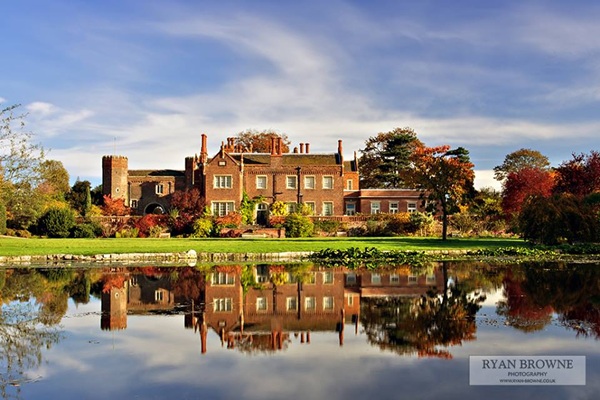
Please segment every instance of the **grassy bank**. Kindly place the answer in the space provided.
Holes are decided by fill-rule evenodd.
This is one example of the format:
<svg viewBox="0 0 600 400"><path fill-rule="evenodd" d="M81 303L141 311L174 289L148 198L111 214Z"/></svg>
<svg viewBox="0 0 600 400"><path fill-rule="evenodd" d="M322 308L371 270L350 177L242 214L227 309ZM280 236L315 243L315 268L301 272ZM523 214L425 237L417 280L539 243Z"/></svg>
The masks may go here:
<svg viewBox="0 0 600 400"><path fill-rule="evenodd" d="M353 247L373 247L379 250L461 250L494 249L501 247L528 247L524 241L517 239L491 239L453 238L446 241L435 238L417 238L413 237L385 238L318 238L284 239L143 239L44 239L35 238L26 239L2 237L0 241L0 256L63 254L92 255L100 254L185 252L192 249L198 252L213 253L259 253L282 252L317 251L325 249L347 249Z"/></svg>

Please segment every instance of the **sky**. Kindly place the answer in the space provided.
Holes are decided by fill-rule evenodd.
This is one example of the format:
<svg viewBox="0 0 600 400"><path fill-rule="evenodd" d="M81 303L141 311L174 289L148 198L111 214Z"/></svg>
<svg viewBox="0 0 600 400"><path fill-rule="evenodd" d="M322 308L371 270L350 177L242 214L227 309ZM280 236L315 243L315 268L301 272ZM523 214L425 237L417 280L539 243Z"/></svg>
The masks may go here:
<svg viewBox="0 0 600 400"><path fill-rule="evenodd" d="M216 154L222 141L246 129L271 129L287 134L293 145L309 142L313 153L337 151L337 139L342 139L346 159L362 149L369 137L401 127L411 127L426 146L466 147L475 166L476 187L501 187L493 178L493 167L501 164L507 154L522 148L538 149L556 167L576 154L599 150L600 58L600 3L593 1L496 1L464 0L447 1L369 0L227 1L157 0L21 0L3 1L0 19L0 109L19 103L35 141L49 151L46 157L63 162L73 182L78 178L101 184L101 156L112 154L128 156L130 169L184 169L184 158L200 152L201 134L208 134L209 153Z"/></svg>

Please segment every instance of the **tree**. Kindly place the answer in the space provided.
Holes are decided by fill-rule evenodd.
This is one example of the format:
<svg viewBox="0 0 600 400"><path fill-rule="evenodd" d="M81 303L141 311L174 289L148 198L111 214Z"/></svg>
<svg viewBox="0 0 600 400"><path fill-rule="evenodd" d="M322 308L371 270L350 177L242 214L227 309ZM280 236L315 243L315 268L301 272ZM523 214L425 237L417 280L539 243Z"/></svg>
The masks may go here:
<svg viewBox="0 0 600 400"><path fill-rule="evenodd" d="M169 213L170 219L169 224L173 234L190 234L193 230L192 225L195 220L203 215L205 210L205 202L199 190L195 188L183 191L178 190L173 193L171 201L171 209Z"/></svg>
<svg viewBox="0 0 600 400"><path fill-rule="evenodd" d="M553 245L565 242L571 243L578 242L593 242L598 240L598 220L590 205L584 203L581 198L568 193L554 195L550 197L532 196L525 203L519 215L519 229L524 239L534 243Z"/></svg>
<svg viewBox="0 0 600 400"><path fill-rule="evenodd" d="M259 131L254 129L248 129L238 133L234 140L235 145L239 145L247 151L258 153L269 153L271 150L271 138L282 138L282 152L285 153L289 152L290 141L286 133L279 133L273 130L268 129L268 130Z"/></svg>
<svg viewBox="0 0 600 400"><path fill-rule="evenodd" d="M574 154L572 159L563 163L555 169L556 173L556 184L554 190L555 193L570 193L576 196L582 197L600 191L600 153L596 151L591 151L589 155L583 154Z"/></svg>
<svg viewBox="0 0 600 400"><path fill-rule="evenodd" d="M91 184L88 180L82 181L77 180L71 189L71 190L67 197L68 197L69 202L73 208L75 210L84 217L88 215L91 208Z"/></svg>
<svg viewBox="0 0 600 400"><path fill-rule="evenodd" d="M448 145L436 147L417 147L412 157L413 165L408 180L414 187L423 191L422 198L426 203L429 210L433 212L442 212L442 239L447 240L448 216L459 210L458 206L466 203L469 198L473 196L474 190L473 186L474 176L473 165L470 161L469 152L461 147L451 150Z"/></svg>
<svg viewBox="0 0 600 400"><path fill-rule="evenodd" d="M38 191L42 194L55 199L63 200L70 190L69 179L69 174L60 161L54 160L44 160L40 166L40 178L41 180L38 186Z"/></svg>
<svg viewBox="0 0 600 400"><path fill-rule="evenodd" d="M502 199L502 208L508 221L511 222L521 211L522 206L529 197L536 196L547 197L551 194L554 183L554 174L550 171L537 168L532 168L526 167L521 170L509 173L503 184Z"/></svg>
<svg viewBox="0 0 600 400"><path fill-rule="evenodd" d="M360 159L361 177L361 187L370 188L400 188L406 186L407 176L410 172L411 156L417 148L422 147L422 143L417 139L416 134L411 128L397 128L392 131L384 133L379 133L374 137L370 137L365 143L365 148L361 150L362 155Z"/></svg>
<svg viewBox="0 0 600 400"><path fill-rule="evenodd" d="M523 149L518 150L507 155L501 165L494 167L495 179L501 182L505 180L510 173L516 173L525 168L531 168L543 170L549 170L550 164L548 158L538 151L529 149L521 148Z"/></svg>
<svg viewBox="0 0 600 400"><path fill-rule="evenodd" d="M5 206L7 210L8 222L11 227L22 229L26 229L37 220L41 208L38 196L33 195L40 179L40 165L44 158L44 151L40 145L31 143L33 134L25 129L25 121L26 114L16 114L19 105L14 105L0 110L0 200Z"/></svg>
<svg viewBox="0 0 600 400"><path fill-rule="evenodd" d="M130 209L125 204L123 198L112 199L110 195L104 195L104 203L102 207L102 214L109 216L124 216L130 214Z"/></svg>

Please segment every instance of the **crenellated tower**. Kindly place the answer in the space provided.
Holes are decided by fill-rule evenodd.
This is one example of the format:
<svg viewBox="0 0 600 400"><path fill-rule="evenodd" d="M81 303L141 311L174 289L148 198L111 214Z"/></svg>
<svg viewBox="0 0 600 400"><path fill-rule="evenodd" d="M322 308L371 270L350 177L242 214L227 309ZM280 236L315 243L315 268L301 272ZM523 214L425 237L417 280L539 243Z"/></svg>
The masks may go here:
<svg viewBox="0 0 600 400"><path fill-rule="evenodd" d="M128 181L128 157L112 155L110 156L103 156L102 161L102 168L103 172L102 179L103 195L109 195L114 199L121 198L125 200L125 204L129 206Z"/></svg>

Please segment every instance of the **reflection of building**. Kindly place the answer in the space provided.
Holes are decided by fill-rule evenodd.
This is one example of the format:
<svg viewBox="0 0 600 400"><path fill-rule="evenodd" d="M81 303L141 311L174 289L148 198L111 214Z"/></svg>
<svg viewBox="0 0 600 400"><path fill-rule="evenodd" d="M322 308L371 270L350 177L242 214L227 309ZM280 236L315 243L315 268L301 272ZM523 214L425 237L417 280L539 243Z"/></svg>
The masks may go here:
<svg viewBox="0 0 600 400"><path fill-rule="evenodd" d="M357 332L362 299L382 297L412 297L421 296L431 289L443 286L443 275L440 269L419 276L411 274L408 268L382 272L333 269L313 270L308 268L293 270L278 266L261 265L253 267L254 282L242 282L240 266L216 267L212 272L205 275L197 271L186 277L180 274L178 284L174 285L168 273L159 273L154 270L144 273L120 274L126 278L112 280L123 283L112 287L102 295L102 329L125 329L127 324L127 312L172 312L178 304L185 305L187 312L184 318L184 326L199 331L203 353L207 352L207 334L210 329L218 334L224 346L250 352L283 350L295 340L301 343L310 343L310 333L320 331L336 332L342 345L344 338L344 324L353 323Z"/></svg>

